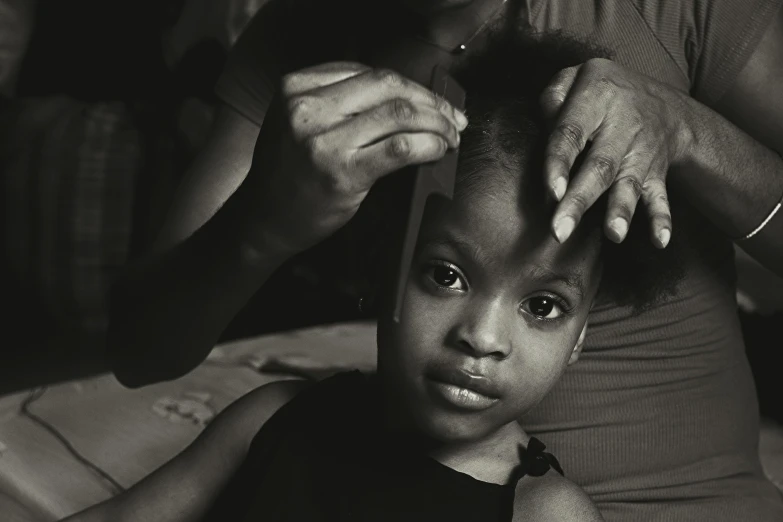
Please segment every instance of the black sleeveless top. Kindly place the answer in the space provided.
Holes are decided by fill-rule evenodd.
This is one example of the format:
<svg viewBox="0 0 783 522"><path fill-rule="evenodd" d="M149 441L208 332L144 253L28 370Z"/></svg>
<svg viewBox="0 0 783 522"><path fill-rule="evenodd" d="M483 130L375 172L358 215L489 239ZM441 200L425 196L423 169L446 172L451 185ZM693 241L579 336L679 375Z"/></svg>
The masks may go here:
<svg viewBox="0 0 783 522"><path fill-rule="evenodd" d="M261 522L296 521L364 521L368 522L415 521L483 522L512 520L515 483L524 475L541 476L552 467L563 474L557 461L536 438L531 439L527 449L520 449L522 460L514 479L507 486L486 483L454 470L386 436L378 427L378 403L373 380L357 371L334 376L301 393L276 413L256 435L244 463L221 493L203 521Z"/></svg>

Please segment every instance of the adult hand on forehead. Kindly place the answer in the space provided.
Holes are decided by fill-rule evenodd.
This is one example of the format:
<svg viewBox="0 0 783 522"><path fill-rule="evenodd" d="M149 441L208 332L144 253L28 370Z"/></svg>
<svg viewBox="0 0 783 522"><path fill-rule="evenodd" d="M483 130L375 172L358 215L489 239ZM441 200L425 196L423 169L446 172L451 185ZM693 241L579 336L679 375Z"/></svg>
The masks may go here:
<svg viewBox="0 0 783 522"><path fill-rule="evenodd" d="M408 166L437 160L459 143L459 133L468 124L463 114L426 88L391 71L375 69L356 63L329 63L295 72L284 77L278 97L270 108L257 142L248 182L257 186L252 189L253 204L262 214L264 238L273 240L281 248L300 251L323 240L349 221L373 185L379 178Z"/></svg>
<svg viewBox="0 0 783 522"><path fill-rule="evenodd" d="M553 123L553 130L546 149L545 172L547 186L559 202L552 221L553 232L561 243L567 239L584 214L604 192L609 191L605 227L606 235L616 243L624 240L639 200L643 200L650 222L653 244L664 249L671 236L672 226L666 183L667 170L683 157L688 141L689 132L678 113L682 106L680 95L666 85L605 59L593 59L579 66L565 69L556 75L541 96L541 104L546 115ZM588 142L592 143L576 173L571 170L578 155L585 149Z"/></svg>

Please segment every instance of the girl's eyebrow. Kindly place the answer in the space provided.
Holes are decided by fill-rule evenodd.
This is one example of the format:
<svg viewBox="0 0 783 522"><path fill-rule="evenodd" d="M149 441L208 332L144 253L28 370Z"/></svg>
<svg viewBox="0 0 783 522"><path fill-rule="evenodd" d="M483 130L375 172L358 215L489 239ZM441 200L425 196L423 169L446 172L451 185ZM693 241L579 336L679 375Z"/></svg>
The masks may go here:
<svg viewBox="0 0 783 522"><path fill-rule="evenodd" d="M556 282L562 283L571 289L579 296L580 300L584 298L585 293L584 282L584 272L579 269L561 272L552 270L543 266L539 265L531 268L527 275L531 278L539 282L551 283Z"/></svg>
<svg viewBox="0 0 783 522"><path fill-rule="evenodd" d="M446 247L455 250L461 254L470 256L472 261L481 265L486 265L491 262L490 258L483 251L478 245L460 239L450 234L446 237L440 237L427 240L423 245L427 247Z"/></svg>

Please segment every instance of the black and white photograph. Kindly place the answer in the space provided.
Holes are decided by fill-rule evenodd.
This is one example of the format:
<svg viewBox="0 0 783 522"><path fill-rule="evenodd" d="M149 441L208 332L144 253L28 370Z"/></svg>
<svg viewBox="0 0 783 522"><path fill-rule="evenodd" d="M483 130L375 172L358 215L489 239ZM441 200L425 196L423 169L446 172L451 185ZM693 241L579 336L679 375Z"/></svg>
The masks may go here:
<svg viewBox="0 0 783 522"><path fill-rule="evenodd" d="M0 0L0 299L0 522L783 522L783 0Z"/></svg>

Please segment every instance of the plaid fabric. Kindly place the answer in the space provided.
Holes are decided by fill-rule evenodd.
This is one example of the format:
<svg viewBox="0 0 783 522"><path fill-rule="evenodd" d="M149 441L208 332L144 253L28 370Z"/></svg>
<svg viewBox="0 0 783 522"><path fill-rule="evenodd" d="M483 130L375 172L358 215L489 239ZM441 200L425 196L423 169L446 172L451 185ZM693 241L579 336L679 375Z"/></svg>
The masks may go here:
<svg viewBox="0 0 783 522"><path fill-rule="evenodd" d="M88 332L102 332L107 325L106 297L112 278L127 259L131 235L134 188L142 162L142 141L129 109L122 103L87 104L64 98L14 101L4 107L0 119L0 173L2 177L4 201L4 252L11 276L17 288L31 295L58 327L76 328Z"/></svg>

